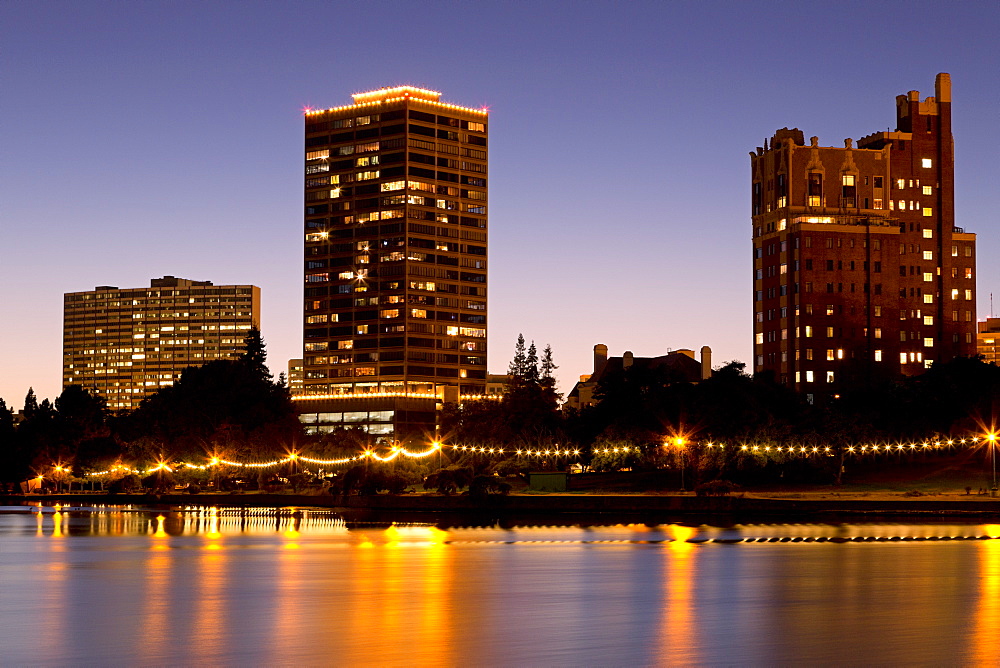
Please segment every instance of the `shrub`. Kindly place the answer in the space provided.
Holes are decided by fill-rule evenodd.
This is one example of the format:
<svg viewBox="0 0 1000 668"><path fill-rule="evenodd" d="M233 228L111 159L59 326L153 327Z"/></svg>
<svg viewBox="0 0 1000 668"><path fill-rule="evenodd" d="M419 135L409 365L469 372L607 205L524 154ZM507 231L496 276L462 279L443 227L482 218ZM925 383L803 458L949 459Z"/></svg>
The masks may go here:
<svg viewBox="0 0 1000 668"><path fill-rule="evenodd" d="M727 480L713 480L698 485L695 490L697 496L727 496L739 490L739 486L732 482Z"/></svg>

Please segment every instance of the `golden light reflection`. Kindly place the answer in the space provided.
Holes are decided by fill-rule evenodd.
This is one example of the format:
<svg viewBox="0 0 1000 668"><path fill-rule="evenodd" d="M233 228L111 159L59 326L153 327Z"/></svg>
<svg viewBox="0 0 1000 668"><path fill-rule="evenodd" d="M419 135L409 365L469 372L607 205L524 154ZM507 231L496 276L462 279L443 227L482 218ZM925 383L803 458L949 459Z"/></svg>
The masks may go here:
<svg viewBox="0 0 1000 668"><path fill-rule="evenodd" d="M53 530L52 537L56 538L64 536L63 527L63 519L64 521L63 513L58 510L61 506L56 505L57 510L53 514Z"/></svg>
<svg viewBox="0 0 1000 668"><path fill-rule="evenodd" d="M197 585L199 593L193 612L192 626L193 632L188 640L199 649L199 654L203 657L219 656L229 635L228 622L229 618L227 603L228 557L217 541L203 545L198 567L194 571L200 575Z"/></svg>
<svg viewBox="0 0 1000 668"><path fill-rule="evenodd" d="M695 646L697 631L694 616L694 582L697 570L696 545L688 542L697 532L696 528L677 525L671 525L668 530L674 540L669 545L669 549L664 551L667 561L666 575L662 578L664 607L662 618L662 637L659 645L661 652L659 663L665 665L681 665L685 656L689 657L691 648Z"/></svg>
<svg viewBox="0 0 1000 668"><path fill-rule="evenodd" d="M164 528L165 518L163 515L158 515L156 518L156 527L152 537L157 538L167 538L169 537Z"/></svg>
<svg viewBox="0 0 1000 668"><path fill-rule="evenodd" d="M217 507L210 508L208 531L205 534L206 538L214 540L221 538L221 534L219 530L219 511Z"/></svg>
<svg viewBox="0 0 1000 668"><path fill-rule="evenodd" d="M161 550L151 550L144 566L144 586L136 594L143 602L141 613L144 643L137 643L137 663L146 665L156 663L160 650L164 645L173 641L170 614L173 606L170 570L173 565L173 557L169 552ZM157 519L161 527L163 518L162 514Z"/></svg>
<svg viewBox="0 0 1000 668"><path fill-rule="evenodd" d="M976 543L979 550L979 599L975 609L972 613L973 627L970 640L971 665L997 665L997 632L1000 627L1000 540L986 540ZM987 525L982 527L989 536L996 536L1000 531L1000 525Z"/></svg>

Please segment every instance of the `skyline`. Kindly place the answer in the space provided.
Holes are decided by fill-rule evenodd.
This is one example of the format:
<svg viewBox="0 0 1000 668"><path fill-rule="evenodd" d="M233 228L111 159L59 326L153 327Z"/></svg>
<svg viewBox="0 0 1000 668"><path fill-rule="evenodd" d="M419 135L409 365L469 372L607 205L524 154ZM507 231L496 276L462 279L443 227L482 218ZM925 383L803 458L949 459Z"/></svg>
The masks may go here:
<svg viewBox="0 0 1000 668"><path fill-rule="evenodd" d="M988 57L1000 14L993 4L885 3L891 25L854 26L871 6L850 2L833 12L798 5L642 4L620 8L549 3L530 8L483 4L471 15L461 3L382 5L385 22L372 21L370 9L303 2L279 6L181 3L130 6L8 3L2 11L5 151L0 155L3 246L0 276L6 288L0 335L0 396L18 410L30 384L38 397L54 399L60 391L62 295L103 285L136 288L163 274L219 284L251 284L261 287L263 335L275 376L301 354L301 111L346 104L351 93L405 83L441 91L445 102L491 108L489 372L504 373L518 334L554 349L560 392L568 393L578 375L591 372L593 344L607 343L611 355L655 356L673 349L711 346L716 366L736 358L751 365L752 336L749 153L780 127L797 127L829 147L893 125L895 96L913 89L932 96L935 73L950 72L954 85L956 224L979 234L978 319L986 318L999 272L988 262L1000 249L988 194L995 190L996 114L1000 78ZM314 41L302 32L303 16L332 29ZM541 272L560 289L537 295L532 278ZM335 65L346 54L351 66Z"/></svg>

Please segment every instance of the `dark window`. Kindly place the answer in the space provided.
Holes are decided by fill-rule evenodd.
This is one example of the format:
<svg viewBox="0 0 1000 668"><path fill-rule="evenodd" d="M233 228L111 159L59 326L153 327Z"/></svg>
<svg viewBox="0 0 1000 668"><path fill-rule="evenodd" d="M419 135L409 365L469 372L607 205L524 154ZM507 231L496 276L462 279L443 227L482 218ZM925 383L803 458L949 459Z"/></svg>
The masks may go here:
<svg viewBox="0 0 1000 668"><path fill-rule="evenodd" d="M426 136L434 137L436 133L434 129L423 126L416 125L410 124L408 128L410 133L415 134Z"/></svg>
<svg viewBox="0 0 1000 668"><path fill-rule="evenodd" d="M436 119L435 115L427 113L414 110L409 110L409 118L426 122L435 123Z"/></svg>

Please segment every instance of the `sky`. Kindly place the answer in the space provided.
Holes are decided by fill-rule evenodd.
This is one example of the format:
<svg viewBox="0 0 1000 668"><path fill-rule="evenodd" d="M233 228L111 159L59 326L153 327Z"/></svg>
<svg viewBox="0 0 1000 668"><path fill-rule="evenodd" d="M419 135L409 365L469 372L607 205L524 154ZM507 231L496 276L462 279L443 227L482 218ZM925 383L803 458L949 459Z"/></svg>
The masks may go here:
<svg viewBox="0 0 1000 668"><path fill-rule="evenodd" d="M490 109L489 370L505 372L517 335L553 348L561 392L591 370L593 345L604 342L612 355L656 356L677 348L712 347L715 364L752 360L752 293L749 154L778 128L796 126L828 147L895 126L895 96L914 89L931 96L936 73L951 73L956 157L956 224L978 234L978 314L987 316L993 290L1000 296L1000 237L997 218L1000 2L598 2L398 2L8 1L0 5L0 398L18 410L30 385L41 399L61 392L62 294L101 286L140 287L163 275L262 288L261 328L275 375L301 353L303 108L346 105L352 93L405 83L440 91L444 102Z"/></svg>

